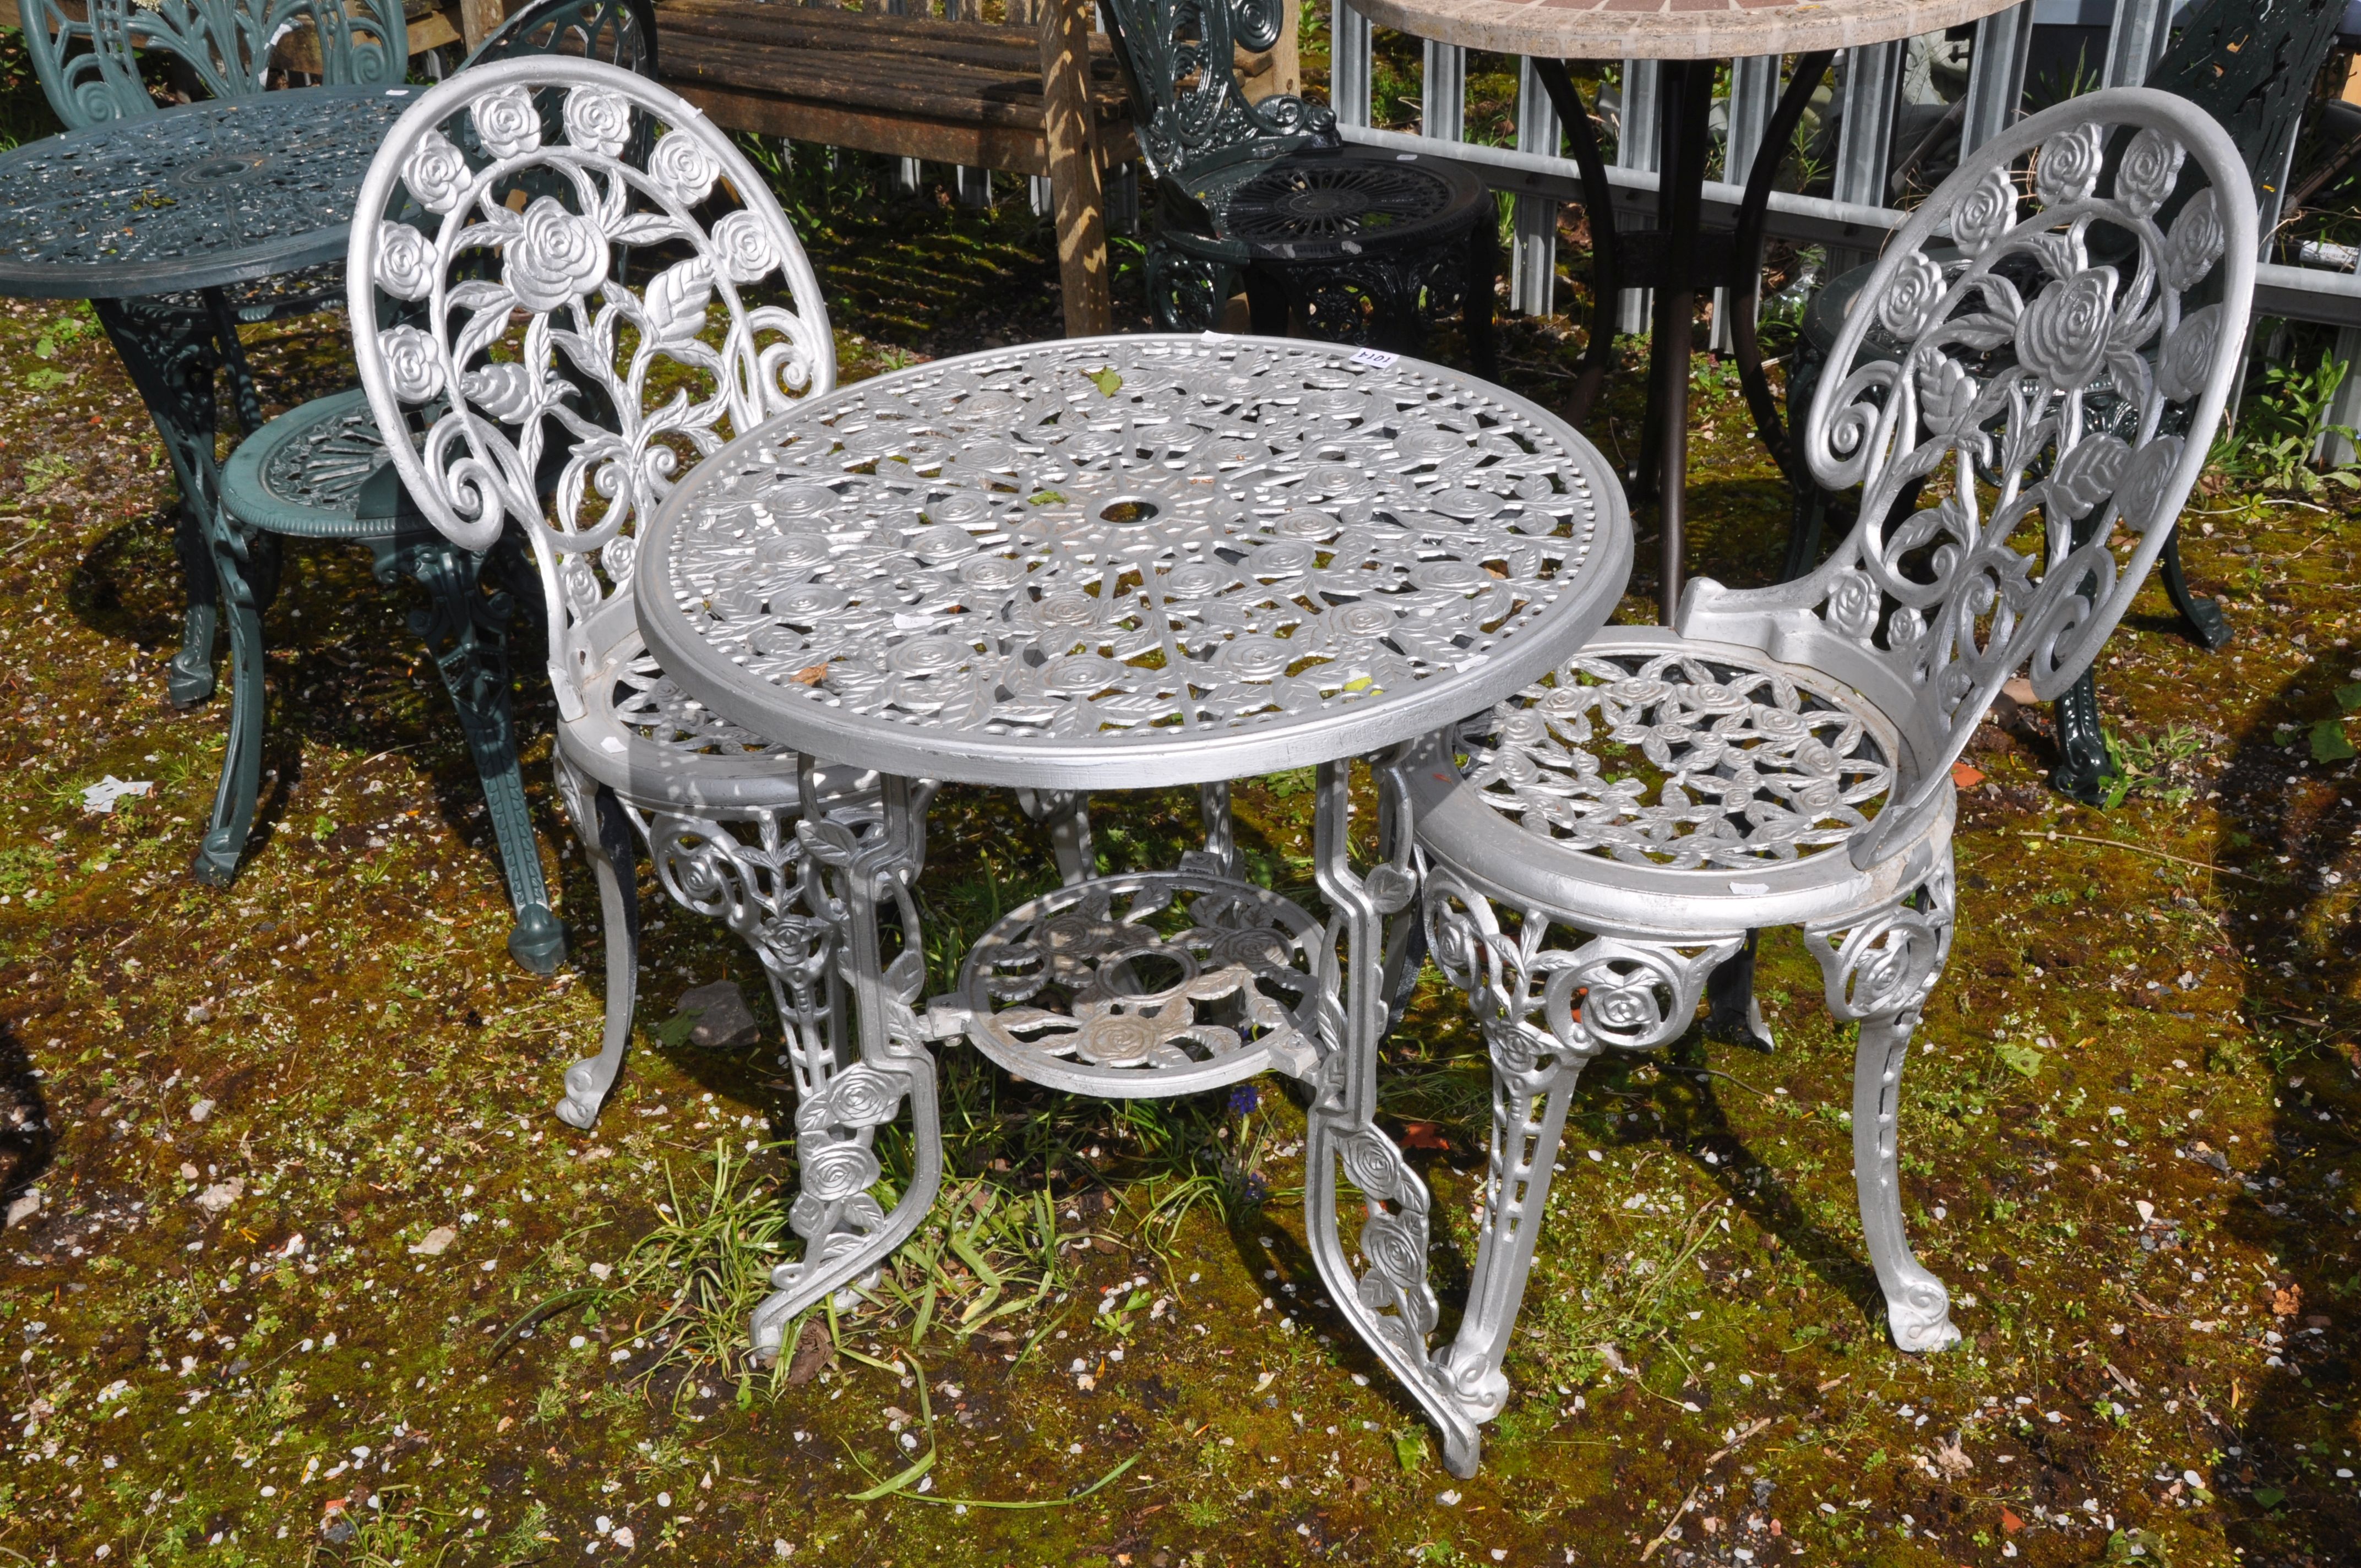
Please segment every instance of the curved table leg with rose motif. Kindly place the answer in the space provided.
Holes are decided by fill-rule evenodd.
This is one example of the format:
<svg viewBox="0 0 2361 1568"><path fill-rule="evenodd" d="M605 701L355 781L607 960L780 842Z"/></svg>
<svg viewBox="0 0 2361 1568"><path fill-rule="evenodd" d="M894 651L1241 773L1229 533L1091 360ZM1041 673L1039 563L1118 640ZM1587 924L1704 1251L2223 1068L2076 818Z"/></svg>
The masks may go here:
<svg viewBox="0 0 2361 1568"><path fill-rule="evenodd" d="M804 1310L877 1268L921 1223L939 1190L943 1168L934 1060L916 1005L926 982L923 936L913 888L924 860L924 815L936 787L928 782L885 775L878 799L828 800L808 758L804 768L805 819L796 826L803 854L805 903L832 927L851 1005L852 1039L848 1043L840 1009L832 1009L823 1036L800 1040L794 1055L799 1091L796 1113L799 1190L790 1208L789 1224L806 1243L803 1257L773 1269L774 1292L752 1314L752 1342L760 1355L778 1354L787 1327ZM876 1128L895 1119L908 1100L915 1165L910 1179L889 1212L874 1194L883 1174L873 1146ZM894 957L886 959L888 916L894 925Z"/></svg>
<svg viewBox="0 0 2361 1568"><path fill-rule="evenodd" d="M1397 1146L1376 1124L1378 1056L1389 1020L1384 963L1389 916L1415 918L1416 874L1411 859L1411 813L1392 774L1380 769L1379 787L1395 795L1386 859L1360 874L1350 858L1350 763L1329 762L1318 768L1315 861L1318 883L1333 912L1324 955L1333 966L1323 1057L1312 1076L1306 1152L1306 1228L1310 1252L1339 1312L1407 1391L1442 1435L1444 1467L1458 1477L1472 1476L1479 1460L1478 1413L1466 1408L1441 1361L1427 1347L1438 1319L1438 1303L1428 1278L1431 1195ZM1348 1184L1362 1204L1361 1224L1349 1253L1343 1234L1342 1211Z"/></svg>

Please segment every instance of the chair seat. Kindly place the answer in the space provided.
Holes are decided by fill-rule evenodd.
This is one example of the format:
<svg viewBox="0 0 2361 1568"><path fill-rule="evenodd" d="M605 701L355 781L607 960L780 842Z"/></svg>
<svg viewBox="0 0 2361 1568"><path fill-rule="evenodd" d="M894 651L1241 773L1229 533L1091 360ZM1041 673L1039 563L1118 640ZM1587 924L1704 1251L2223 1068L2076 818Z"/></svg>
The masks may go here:
<svg viewBox="0 0 2361 1568"><path fill-rule="evenodd" d="M1861 693L1818 672L1783 663L1743 645L1686 640L1660 629L1610 628L1554 675L1463 727L1448 755L1439 742L1407 768L1422 845L1488 894L1515 905L1626 930L1751 929L1772 924L1809 924L1876 901L1924 874L1949 831L1949 805L1867 871L1855 867L1848 845L1916 779L1904 724Z"/></svg>
<svg viewBox="0 0 2361 1568"><path fill-rule="evenodd" d="M667 677L632 624L620 623L631 606L628 596L606 606L598 620L613 630L593 674L580 682L585 711L562 714L557 742L578 770L639 806L690 812L795 810L799 801L797 752L768 742L707 708ZM565 707L566 685L560 682L561 706Z"/></svg>
<svg viewBox="0 0 2361 1568"><path fill-rule="evenodd" d="M222 470L222 504L244 527L289 536L357 542L389 538L410 528L425 529L426 520L413 509L389 468L385 444L363 391L357 388L303 403L274 419L240 444Z"/></svg>
<svg viewBox="0 0 2361 1568"><path fill-rule="evenodd" d="M1169 226L1165 236L1181 248L1232 255L1246 254L1257 261L1312 265L1346 261L1375 251L1397 252L1452 242L1492 209L1483 181L1452 165L1419 158L1351 148L1312 148L1183 172L1178 181L1213 220L1211 235Z"/></svg>

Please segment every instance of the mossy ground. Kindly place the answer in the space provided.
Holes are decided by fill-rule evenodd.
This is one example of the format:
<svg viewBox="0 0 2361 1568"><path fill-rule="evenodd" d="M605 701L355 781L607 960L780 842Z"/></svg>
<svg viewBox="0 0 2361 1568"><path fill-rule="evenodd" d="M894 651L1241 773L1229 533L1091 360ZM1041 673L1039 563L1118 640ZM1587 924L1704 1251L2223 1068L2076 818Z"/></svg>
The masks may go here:
<svg viewBox="0 0 2361 1568"><path fill-rule="evenodd" d="M1846 1124L1851 1051L1793 933L1766 940L1760 992L1780 1043L1602 1065L1583 1082L1510 1374L1517 1389L1472 1482L1444 1475L1414 1412L1327 1307L1301 1245L1300 1113L1280 1088L1159 1108L1061 1101L945 1052L953 1172L934 1223L866 1305L811 1330L778 1368L746 1367L731 1337L774 1244L793 1117L767 1005L760 1047L706 1053L666 1024L676 993L727 974L761 992L744 950L644 885L643 998L636 1054L596 1135L555 1121L558 1074L599 1032L598 901L547 787L547 703L520 681L528 781L574 952L555 982L526 978L502 952L508 917L469 762L434 672L358 552L298 547L269 619L269 780L245 874L224 892L187 877L221 753L222 704L174 714L159 699L178 627L168 468L108 346L76 309L16 304L0 315L0 1073L6 1191L41 1200L0 1242L9 1433L0 1447L0 1554L26 1563L419 1564L661 1557L698 1563L2348 1563L2360 1525L2352 1369L2361 1281L2347 1198L2356 1069L2352 764L2314 765L2301 736L2354 675L2356 515L2214 484L2191 521L2191 572L2229 604L2237 641L2212 654L2180 638L2153 589L2111 646L2101 689L2107 721L2145 772L2115 810L2074 807L2044 790L2040 719L1981 735L1960 829L1960 935L1913 1054L1902 1129L1908 1211L1922 1256L1950 1283L1964 1344L1923 1359L1893 1351L1858 1237ZM990 219L847 179L799 181L798 224L825 267L848 371L1057 332L1054 269L1018 194ZM1485 1066L1453 998L1430 982L1389 1051L1385 1104L1434 1189L1446 1324L1463 1291L1487 1124ZM1692 564L1730 582L1765 581L1780 557L1786 503L1725 377L1699 370ZM1052 879L1046 846L1002 796L952 790L937 805L927 893L939 989L964 936ZM1306 781L1284 776L1240 788L1242 830L1259 873L1288 888L1309 882ZM256 334L269 401L284 407L343 374L342 323L323 317ZM1114 863L1160 862L1188 841L1191 799L1100 800L1100 846ZM1559 319L1506 329L1512 384L1554 405L1579 335ZM1633 445L1638 378L1626 376L1590 432L1609 455ZM110 773L156 788L93 816L79 791Z"/></svg>

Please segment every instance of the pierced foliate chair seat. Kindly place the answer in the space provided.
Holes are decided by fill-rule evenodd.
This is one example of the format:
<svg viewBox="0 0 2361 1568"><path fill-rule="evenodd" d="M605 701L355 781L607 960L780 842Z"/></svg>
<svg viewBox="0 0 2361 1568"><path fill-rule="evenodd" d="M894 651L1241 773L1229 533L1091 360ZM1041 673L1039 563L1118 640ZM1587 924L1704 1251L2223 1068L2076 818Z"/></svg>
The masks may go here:
<svg viewBox="0 0 2361 1568"><path fill-rule="evenodd" d="M768 188L722 133L670 92L606 64L553 55L486 64L445 81L403 116L381 149L359 196L348 278L360 375L402 485L442 537L467 552L520 534L530 543L546 612L559 786L598 881L607 950L607 1019L601 1053L567 1069L559 1116L587 1129L612 1086L629 1040L636 988L635 837L646 841L664 888L686 907L722 919L756 954L787 1027L807 1161L830 1137L829 1087L848 1068L830 915L798 831L807 796L864 810L857 791L707 711L665 677L638 631L631 580L636 530L697 461L835 378L831 341L817 279ZM843 1158L873 1163L867 1126L841 1135ZM836 1219L796 1212L798 1234L828 1235Z"/></svg>
<svg viewBox="0 0 2361 1568"><path fill-rule="evenodd" d="M222 473L222 506L232 537L225 543L233 571L222 573L233 653L231 733L214 815L196 863L201 879L225 883L235 877L252 828L261 768L264 713L261 610L269 602L244 568L253 560L274 583L276 538L339 541L370 547L376 577L389 587L407 577L426 593L427 606L410 617L412 629L425 640L456 709L482 784L515 917L507 946L518 963L534 973L552 974L565 953L565 932L552 910L518 763L506 643L512 593L486 580L484 556L452 545L408 499L390 464L365 393L357 388L304 403L264 425L258 420ZM550 52L603 59L653 75L654 38L644 0L544 0L512 16L472 54L464 71L495 60ZM341 305L346 290L340 262L328 279Z"/></svg>
<svg viewBox="0 0 2361 1568"><path fill-rule="evenodd" d="M1836 1018L1859 1025L1852 1108L1854 1173L1867 1245L1898 1346L1931 1352L1955 1341L1945 1287L1914 1257L1904 1231L1896 1143L1899 1083L1913 1030L1947 958L1954 919L1952 765L1999 686L2028 663L2042 697L2070 687L2096 657L2162 549L2220 422L2254 284L2254 214L2237 150L2214 122L2175 96L2137 89L2096 93L2032 117L1969 157L1892 241L1836 347L1804 433L1804 451L1821 483L1861 487L1861 525L1809 578L1749 592L1692 580L1672 629L1615 627L1508 704L1424 743L1398 765L1427 873L1422 894L1429 950L1470 999L1494 1071L1493 1145L1470 1298L1446 1365L1471 1418L1497 1414L1510 1391L1501 1366L1525 1286L1570 1097L1583 1066L1605 1053L1659 1049L1686 1035L1708 1002L1708 1032L1769 1036L1752 998L1754 936L1769 925L1800 926ZM2136 386L2136 418L2095 430L2084 404ZM2126 142L2105 194L2097 193L2106 148ZM2166 199L2192 175L2198 189L2170 213Z"/></svg>
<svg viewBox="0 0 2361 1568"><path fill-rule="evenodd" d="M771 743L706 708L666 677L642 639L627 598L584 621L582 642L591 656L559 683L561 742L570 762L585 776L633 800L684 809L793 808L799 797L795 780L798 754Z"/></svg>

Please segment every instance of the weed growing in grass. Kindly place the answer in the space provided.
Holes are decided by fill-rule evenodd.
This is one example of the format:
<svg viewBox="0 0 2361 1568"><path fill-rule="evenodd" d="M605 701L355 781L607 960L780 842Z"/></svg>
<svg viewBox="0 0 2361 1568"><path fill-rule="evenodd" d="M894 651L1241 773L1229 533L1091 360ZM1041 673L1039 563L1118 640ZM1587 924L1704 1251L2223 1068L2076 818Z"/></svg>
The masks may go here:
<svg viewBox="0 0 2361 1568"><path fill-rule="evenodd" d="M2134 794L2152 795L2175 809L2186 804L2196 793L2190 766L2207 750L2203 737L2195 729L2176 723L2157 733L2123 738L2112 729L2104 731L2104 742L2114 770L2106 798L2106 810L2114 810Z"/></svg>

